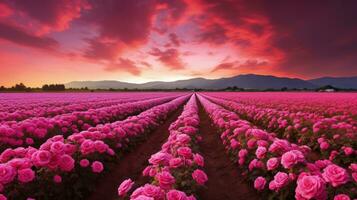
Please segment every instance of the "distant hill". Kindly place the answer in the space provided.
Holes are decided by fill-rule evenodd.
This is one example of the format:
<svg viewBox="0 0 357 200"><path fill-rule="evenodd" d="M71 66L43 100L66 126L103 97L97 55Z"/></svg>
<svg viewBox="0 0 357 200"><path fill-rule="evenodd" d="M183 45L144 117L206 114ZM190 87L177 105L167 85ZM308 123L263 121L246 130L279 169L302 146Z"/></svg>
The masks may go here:
<svg viewBox="0 0 357 200"><path fill-rule="evenodd" d="M195 89L199 88L206 89L222 89L235 86L240 88L251 89L280 89L284 87L291 89L293 88L304 89L302 88L312 89L327 85L331 85L340 88L353 88L357 89L357 77L353 77L347 78L348 77L334 78L325 77L319 79L305 80L294 78L279 77L267 75L244 74L246 75L240 75L228 78L212 79L198 78L168 82L158 81L139 84L116 81L75 81L65 84L66 88L82 88L87 87L90 89L107 89L111 88L116 89L125 89L123 88L132 89L171 89L180 88Z"/></svg>
<svg viewBox="0 0 357 200"><path fill-rule="evenodd" d="M337 88L350 89L357 89L357 76L353 77L324 77L315 79L307 80L311 83L320 86L330 85Z"/></svg>

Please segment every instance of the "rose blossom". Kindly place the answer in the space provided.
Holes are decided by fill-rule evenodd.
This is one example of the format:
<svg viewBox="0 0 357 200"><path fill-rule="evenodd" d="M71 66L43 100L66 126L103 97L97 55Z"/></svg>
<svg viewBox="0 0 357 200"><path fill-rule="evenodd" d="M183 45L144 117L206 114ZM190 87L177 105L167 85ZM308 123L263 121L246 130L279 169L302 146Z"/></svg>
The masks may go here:
<svg viewBox="0 0 357 200"><path fill-rule="evenodd" d="M134 183L130 178L125 180L120 184L120 186L118 188L118 194L121 198L122 197L126 196L127 192L131 189L134 184Z"/></svg>
<svg viewBox="0 0 357 200"><path fill-rule="evenodd" d="M335 196L334 199L335 200L350 200L350 197L345 194L339 194Z"/></svg>
<svg viewBox="0 0 357 200"><path fill-rule="evenodd" d="M63 155L62 155L59 161L59 165L61 170L68 172L72 170L74 167L74 163L75 163L74 159L70 156L66 154L65 154Z"/></svg>
<svg viewBox="0 0 357 200"><path fill-rule="evenodd" d="M0 194L0 200L7 200L7 198L2 194Z"/></svg>
<svg viewBox="0 0 357 200"><path fill-rule="evenodd" d="M35 166L44 166L48 164L50 162L51 158L51 153L49 151L43 150L40 150L36 151L36 152L32 154L31 160L33 161Z"/></svg>
<svg viewBox="0 0 357 200"><path fill-rule="evenodd" d="M265 157L267 151L268 150L264 147L259 146L256 151L255 154L259 160L260 159L261 159Z"/></svg>
<svg viewBox="0 0 357 200"><path fill-rule="evenodd" d="M53 181L56 183L61 183L62 181L62 177L58 175L56 175L53 177Z"/></svg>
<svg viewBox="0 0 357 200"><path fill-rule="evenodd" d="M274 176L274 180L271 181L269 185L269 188L272 190L278 191L286 185L287 185L289 181L289 177L288 174L287 174L283 172L279 172Z"/></svg>
<svg viewBox="0 0 357 200"><path fill-rule="evenodd" d="M169 200L186 200L187 197L185 193L181 191L177 190L173 190L175 189L171 190L166 194L166 199Z"/></svg>
<svg viewBox="0 0 357 200"><path fill-rule="evenodd" d="M159 165L159 164L163 165L167 165L168 164L170 159L170 155L167 153L159 152L157 153L156 153L152 155L151 156L149 160L149 163L155 165Z"/></svg>
<svg viewBox="0 0 357 200"><path fill-rule="evenodd" d="M239 158L243 158L247 156L248 155L248 151L245 149L241 149L238 153Z"/></svg>
<svg viewBox="0 0 357 200"><path fill-rule="evenodd" d="M181 158L172 158L171 160L170 158L169 165L171 168L177 168L183 165L183 162Z"/></svg>
<svg viewBox="0 0 357 200"><path fill-rule="evenodd" d="M164 171L165 172L161 172L157 174L156 174L155 178L157 179L161 188L166 189L170 189L175 182L175 178L168 172Z"/></svg>
<svg viewBox="0 0 357 200"><path fill-rule="evenodd" d="M190 148L188 147L181 147L177 149L177 151L178 155L182 156L187 159L190 159L192 156L192 152Z"/></svg>
<svg viewBox="0 0 357 200"><path fill-rule="evenodd" d="M152 197L156 199L163 199L164 195L164 194L160 187L150 184L145 184L143 188L142 186L142 192L145 196Z"/></svg>
<svg viewBox="0 0 357 200"><path fill-rule="evenodd" d="M293 167L293 166L299 162L302 162L304 160L304 156L303 155L300 151L296 150L292 150L283 154L281 160L281 164L282 164L284 168L289 169Z"/></svg>
<svg viewBox="0 0 357 200"><path fill-rule="evenodd" d="M35 173L32 169L28 168L24 169L18 170L18 180L23 183L31 182L35 177Z"/></svg>
<svg viewBox="0 0 357 200"><path fill-rule="evenodd" d="M279 165L279 161L278 158L272 157L274 158L270 158L267 162L267 168L269 171L272 170L276 169Z"/></svg>
<svg viewBox="0 0 357 200"><path fill-rule="evenodd" d="M345 183L348 182L348 175L346 170L345 169L334 164L330 164L332 165L328 165L323 171L323 173L322 175L325 181L331 183L332 187L336 187Z"/></svg>
<svg viewBox="0 0 357 200"><path fill-rule="evenodd" d="M91 166L92 170L94 173L98 173L102 172L104 168L103 164L99 161L94 161Z"/></svg>
<svg viewBox="0 0 357 200"><path fill-rule="evenodd" d="M264 190L266 183L266 179L264 177L260 176L256 178L254 182L254 188L260 191L263 190Z"/></svg>
<svg viewBox="0 0 357 200"><path fill-rule="evenodd" d="M193 159L195 163L199 166L203 167L204 165L204 158L199 154L197 153L193 155Z"/></svg>
<svg viewBox="0 0 357 200"><path fill-rule="evenodd" d="M81 159L80 162L80 166L83 167L88 167L90 163L88 159Z"/></svg>
<svg viewBox="0 0 357 200"><path fill-rule="evenodd" d="M349 147L344 147L346 148L343 148L345 155L349 155L353 154L354 151L353 148Z"/></svg>
<svg viewBox="0 0 357 200"><path fill-rule="evenodd" d="M303 175L300 175L297 181L297 186L295 191L295 195L296 199L313 199L311 198L318 199L322 199L326 194L324 181L318 176L314 175L313 176L307 175L301 174Z"/></svg>
<svg viewBox="0 0 357 200"><path fill-rule="evenodd" d="M203 185L208 179L207 175L201 170L200 169L196 169L192 174L192 178L200 185Z"/></svg>
<svg viewBox="0 0 357 200"><path fill-rule="evenodd" d="M15 176L16 176L16 172L14 168L12 166L5 164L0 164L0 184L5 184L9 183L14 180Z"/></svg>
<svg viewBox="0 0 357 200"><path fill-rule="evenodd" d="M56 154L63 154L65 150L64 148L64 144L62 142L58 141L57 142L53 142L50 147L50 151Z"/></svg>

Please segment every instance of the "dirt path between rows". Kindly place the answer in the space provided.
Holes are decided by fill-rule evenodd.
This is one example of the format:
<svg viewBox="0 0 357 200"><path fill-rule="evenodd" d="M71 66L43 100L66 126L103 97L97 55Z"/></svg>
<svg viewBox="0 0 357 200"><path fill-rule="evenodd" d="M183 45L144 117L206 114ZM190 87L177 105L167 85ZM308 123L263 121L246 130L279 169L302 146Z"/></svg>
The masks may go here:
<svg viewBox="0 0 357 200"><path fill-rule="evenodd" d="M141 175L143 169L147 166L149 157L161 149L161 145L166 141L169 134L168 129L171 123L173 123L182 112L184 107L182 106L170 115L168 119L153 132L149 134L148 139L130 152L122 157L117 165L113 167L113 170L98 181L96 188L92 195L91 194L87 200L109 200L118 199L117 189L120 183L125 179L130 178L134 181L139 185L144 183L145 179Z"/></svg>
<svg viewBox="0 0 357 200"><path fill-rule="evenodd" d="M238 169L238 166L233 163L229 160L228 154L225 153L224 147L219 136L220 135L215 127L213 127L211 121L201 105L199 103L200 133L203 139L200 145L200 150L205 160L205 171L209 177L205 188L198 191L198 199L203 200L256 200L261 199L255 190L240 178L241 176Z"/></svg>

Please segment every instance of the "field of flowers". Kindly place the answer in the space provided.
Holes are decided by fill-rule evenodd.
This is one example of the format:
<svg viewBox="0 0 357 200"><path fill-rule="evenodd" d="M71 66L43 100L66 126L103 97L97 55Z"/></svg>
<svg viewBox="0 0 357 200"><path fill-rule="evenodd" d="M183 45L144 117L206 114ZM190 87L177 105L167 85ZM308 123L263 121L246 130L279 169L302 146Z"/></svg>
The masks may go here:
<svg viewBox="0 0 357 200"><path fill-rule="evenodd" d="M193 93L183 92L128 92L126 93L26 93L0 94L0 200L84 199L93 200L116 199L153 200L236 199L255 199L340 200L357 199L357 93L282 93L274 92L256 93L212 92Z"/></svg>

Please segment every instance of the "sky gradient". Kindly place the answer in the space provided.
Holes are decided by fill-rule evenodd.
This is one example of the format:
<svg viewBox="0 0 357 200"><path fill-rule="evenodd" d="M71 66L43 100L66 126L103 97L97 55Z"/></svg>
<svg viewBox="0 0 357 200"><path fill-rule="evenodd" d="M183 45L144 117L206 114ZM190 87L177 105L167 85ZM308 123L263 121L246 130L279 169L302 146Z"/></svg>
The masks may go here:
<svg viewBox="0 0 357 200"><path fill-rule="evenodd" d="M21 81L29 86L40 86L45 83L64 83L76 80L118 80L138 83L158 80L169 81L197 77L216 78L248 73L295 77L306 79L324 76L357 76L357 1L351 0L338 1L300 0L274 0L270 1L254 0L90 0L0 0L0 85L10 86Z"/></svg>

